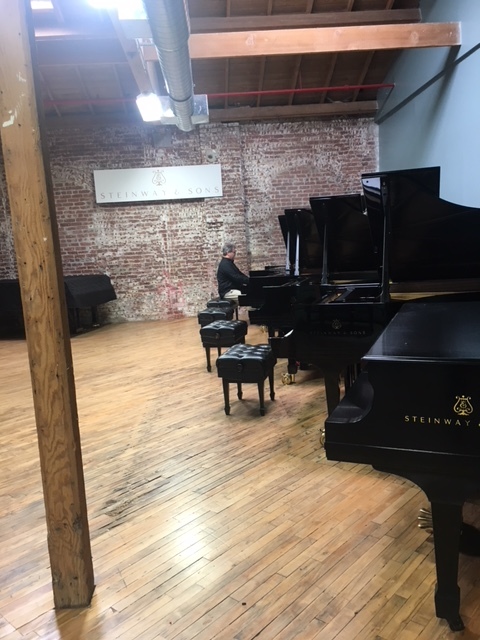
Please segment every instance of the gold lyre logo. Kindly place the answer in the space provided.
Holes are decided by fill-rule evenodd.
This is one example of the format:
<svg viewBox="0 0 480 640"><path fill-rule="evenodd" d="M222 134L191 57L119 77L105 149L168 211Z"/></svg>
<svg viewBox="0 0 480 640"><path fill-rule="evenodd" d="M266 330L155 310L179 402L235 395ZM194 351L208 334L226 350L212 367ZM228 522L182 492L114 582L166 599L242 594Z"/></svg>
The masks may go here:
<svg viewBox="0 0 480 640"><path fill-rule="evenodd" d="M342 324L340 320L338 319L334 319L331 324L331 325L334 330L338 330L342 328Z"/></svg>
<svg viewBox="0 0 480 640"><path fill-rule="evenodd" d="M453 409L456 414L460 416L465 416L470 415L473 411L473 407L470 401L470 397L471 396L467 397L463 395L461 396L456 396L456 401L454 405Z"/></svg>

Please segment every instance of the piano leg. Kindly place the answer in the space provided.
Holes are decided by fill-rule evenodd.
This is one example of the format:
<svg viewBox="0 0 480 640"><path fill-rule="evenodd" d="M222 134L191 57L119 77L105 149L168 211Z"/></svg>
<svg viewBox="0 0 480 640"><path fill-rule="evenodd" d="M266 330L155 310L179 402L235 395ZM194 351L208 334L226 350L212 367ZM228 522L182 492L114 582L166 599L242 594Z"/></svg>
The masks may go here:
<svg viewBox="0 0 480 640"><path fill-rule="evenodd" d="M381 465L373 465L377 470L389 473L394 473L412 481L424 491L431 504L431 509L437 582L435 590L435 608L437 617L445 619L448 623L452 631L460 631L465 628L460 613L460 589L458 585L458 567L460 546L463 524L463 506L467 496L478 495L478 488L475 483L471 484L467 481L440 475L388 468Z"/></svg>
<svg viewBox="0 0 480 640"><path fill-rule="evenodd" d="M462 526L462 504L449 504L437 502L431 502L434 544L437 579L435 594L435 607L437 617L446 619L452 631L459 631L465 628L459 612L460 606L460 589L457 583L458 577L458 564L461 532Z"/></svg>

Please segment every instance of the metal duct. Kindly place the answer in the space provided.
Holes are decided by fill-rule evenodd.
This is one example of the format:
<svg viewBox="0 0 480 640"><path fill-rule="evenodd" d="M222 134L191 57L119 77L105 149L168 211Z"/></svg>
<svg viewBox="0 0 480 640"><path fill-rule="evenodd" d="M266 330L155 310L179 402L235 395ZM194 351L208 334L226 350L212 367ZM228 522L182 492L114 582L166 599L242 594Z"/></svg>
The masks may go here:
<svg viewBox="0 0 480 640"><path fill-rule="evenodd" d="M192 116L194 112L194 90L190 56L188 46L188 42L190 31L187 4L187 0L143 0L144 7L148 18L153 40L157 53L173 112L176 116L178 128L184 131L191 131L194 127L192 120Z"/></svg>

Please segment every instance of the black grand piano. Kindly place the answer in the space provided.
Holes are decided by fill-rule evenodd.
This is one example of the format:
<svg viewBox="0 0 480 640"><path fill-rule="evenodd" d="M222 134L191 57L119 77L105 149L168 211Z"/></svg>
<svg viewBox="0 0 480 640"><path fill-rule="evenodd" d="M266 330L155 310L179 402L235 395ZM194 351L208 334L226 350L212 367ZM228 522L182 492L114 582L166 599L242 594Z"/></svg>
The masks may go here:
<svg viewBox="0 0 480 640"><path fill-rule="evenodd" d="M318 226L319 219L314 217L310 208L284 209L284 214L277 217L279 222L285 244L285 263L281 265L267 266L262 270L253 270L249 272L249 281L246 292L238 298L239 306L250 306L249 317L251 324L266 326L270 336L292 329L291 305L289 284L302 282L311 278L321 279L323 252L323 222Z"/></svg>
<svg viewBox="0 0 480 640"><path fill-rule="evenodd" d="M462 630L463 624L460 614L460 592L457 584L458 558L465 529L461 519L464 501L480 496L480 295L480 260L478 250L480 235L480 210L442 200L430 186L420 183L404 172L364 176L366 190L386 220L386 246L393 288L396 282L400 290L452 292L404 303L362 359L361 372L341 401L326 420L324 440L327 459L370 464L378 470L396 474L414 482L426 493L431 505L437 576L435 607L437 616L447 620L452 630Z"/></svg>
<svg viewBox="0 0 480 640"><path fill-rule="evenodd" d="M365 208L365 201L361 193L347 195L310 198L311 209L286 210L279 220L286 219L282 228L287 250L287 273L278 282L278 270L274 276L270 271L251 272L247 295L239 299L239 303L254 307L249 313L250 323L267 325L272 346L278 358L288 358L288 375L292 378L301 363L318 366L323 372L329 409L333 409L340 397L339 376L343 372L350 377L354 370L348 367L359 360L385 325L384 307L372 304L381 300L383 228L373 227L378 237L373 236ZM372 302L361 314L359 303ZM341 305L342 317L333 308ZM355 304L355 319L351 306Z"/></svg>

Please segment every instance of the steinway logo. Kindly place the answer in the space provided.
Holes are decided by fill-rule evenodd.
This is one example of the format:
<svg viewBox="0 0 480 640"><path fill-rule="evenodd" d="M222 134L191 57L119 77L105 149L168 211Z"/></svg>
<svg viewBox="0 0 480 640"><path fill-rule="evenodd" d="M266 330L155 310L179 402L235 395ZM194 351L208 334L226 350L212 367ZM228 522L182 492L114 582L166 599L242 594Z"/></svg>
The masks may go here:
<svg viewBox="0 0 480 640"><path fill-rule="evenodd" d="M437 425L456 426L480 426L480 421L477 425L473 420L462 419L466 416L473 414L473 408L470 396L460 395L462 396L455 396L456 400L453 405L453 412L460 417L455 418L449 417L422 416L416 415L404 415L404 422L408 423Z"/></svg>
<svg viewBox="0 0 480 640"><path fill-rule="evenodd" d="M348 325L344 326L341 320L336 318L329 323L325 323L325 328L321 328L308 332L313 335L322 336L367 336L367 331L363 329L358 328L350 328Z"/></svg>
<svg viewBox="0 0 480 640"><path fill-rule="evenodd" d="M462 416L470 415L473 411L473 407L470 401L470 396L467 397L463 395L461 396L456 396L457 401L453 408L457 415Z"/></svg>

